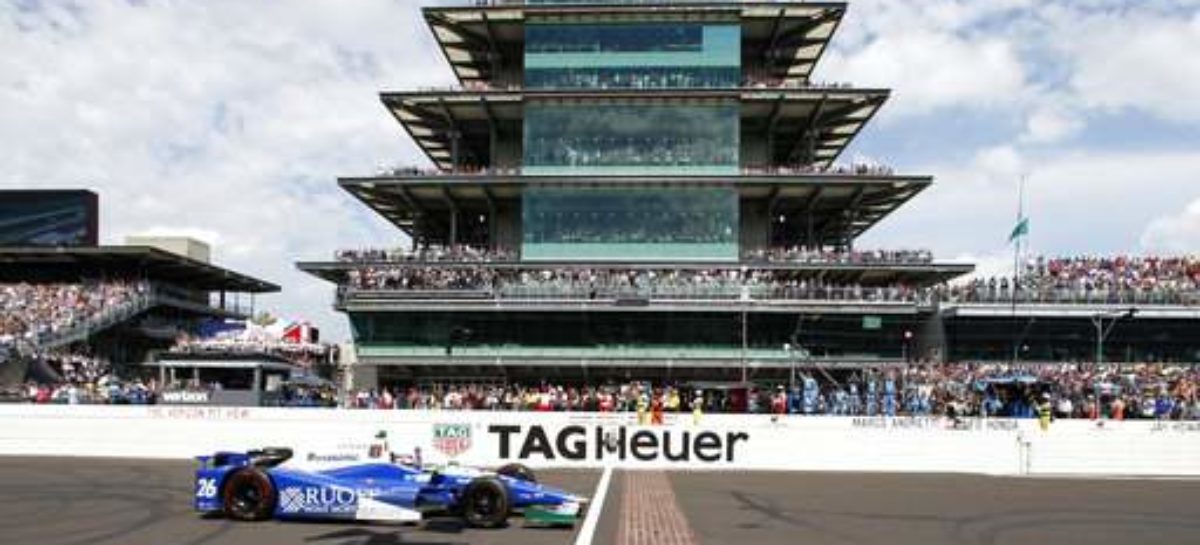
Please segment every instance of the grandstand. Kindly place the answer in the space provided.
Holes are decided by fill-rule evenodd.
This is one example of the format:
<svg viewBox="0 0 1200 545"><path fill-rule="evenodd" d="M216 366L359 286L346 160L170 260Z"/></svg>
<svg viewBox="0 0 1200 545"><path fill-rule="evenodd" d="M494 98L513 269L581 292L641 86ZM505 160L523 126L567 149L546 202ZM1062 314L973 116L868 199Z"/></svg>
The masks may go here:
<svg viewBox="0 0 1200 545"><path fill-rule="evenodd" d="M169 348L181 334L193 331L203 320L213 318L245 318L254 312L254 294L280 291L276 285L234 271L150 247L142 246L84 246L60 247L0 247L0 300L5 314L0 323L0 342L7 356L0 365L0 377L5 385L24 380L26 376L50 383L63 380L62 361L102 362L128 374L138 372L132 365L147 361L155 351ZM79 381L98 378L83 375L80 364L71 369L80 373Z"/></svg>
<svg viewBox="0 0 1200 545"><path fill-rule="evenodd" d="M839 156L889 98L889 90L816 83L809 78L847 9L839 2L528 2L424 7L424 18L462 85L452 88L380 93L381 102L435 166L387 169L375 175L340 178L339 185L411 238L413 250L339 251L333 260L300 262L298 268L336 284L335 308L348 314L357 349L356 386L367 387L445 380L573 381L640 378L703 381L785 380L802 367L882 367L914 360L1088 360L1107 352L1121 361L1195 361L1200 349L1194 263L1181 276L1194 281L1167 297L1145 286L1029 284L1052 274L1029 274L1016 290L993 283L952 289L951 283L975 270L972 264L938 261L926 251L862 251L855 240L933 183L931 176L900 174L883 165L841 165Z"/></svg>

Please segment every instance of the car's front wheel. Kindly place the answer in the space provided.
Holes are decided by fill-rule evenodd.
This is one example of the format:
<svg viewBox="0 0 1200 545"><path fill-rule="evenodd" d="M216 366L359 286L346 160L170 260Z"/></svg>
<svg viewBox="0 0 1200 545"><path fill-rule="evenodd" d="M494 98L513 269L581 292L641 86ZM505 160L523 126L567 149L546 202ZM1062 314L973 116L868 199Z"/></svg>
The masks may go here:
<svg viewBox="0 0 1200 545"><path fill-rule="evenodd" d="M259 469L249 467L236 471L227 478L224 485L222 497L225 514L231 519L245 521L255 521L269 519L274 509L276 500L276 491L272 482L265 472Z"/></svg>
<svg viewBox="0 0 1200 545"><path fill-rule="evenodd" d="M461 503L463 519L471 526L482 528L494 528L502 526L506 522L511 510L511 505L507 488L496 478L479 478L472 481L464 490Z"/></svg>

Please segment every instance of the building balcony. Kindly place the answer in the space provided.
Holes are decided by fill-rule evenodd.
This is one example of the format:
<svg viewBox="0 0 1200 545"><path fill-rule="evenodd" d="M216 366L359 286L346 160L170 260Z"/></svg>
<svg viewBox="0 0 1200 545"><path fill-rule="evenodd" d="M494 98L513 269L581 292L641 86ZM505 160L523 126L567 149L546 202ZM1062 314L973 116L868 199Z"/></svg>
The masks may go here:
<svg viewBox="0 0 1200 545"><path fill-rule="evenodd" d="M499 247L492 235L519 231L523 197L534 191L566 189L719 190L734 192L740 216L754 222L756 230L778 223L790 232L780 235L791 244L840 246L857 237L932 184L931 176L896 176L883 167L861 166L822 170L748 167L732 175L684 175L676 174L588 176L557 175L525 176L514 170L499 169L461 172L404 170L392 176L339 179L340 186L415 239L438 244L481 244ZM463 234L472 229L482 230L482 242ZM773 238L765 238L754 246L780 242Z"/></svg>
<svg viewBox="0 0 1200 545"><path fill-rule="evenodd" d="M643 120L652 113L672 123L666 127L687 128L687 132L702 132L714 154L732 155L732 162L718 163L737 171L738 158L763 157L755 162L770 165L808 164L827 169L890 97L887 89L860 89L837 86L765 85L751 87L697 88L552 89L490 88L385 92L380 95L384 105L431 160L442 170L456 170L467 164L483 168L521 163L521 158L512 156L513 146L559 127L559 117L566 115L590 117L592 124L615 120L619 109L643 108L621 119ZM713 121L683 127L702 114L712 114ZM686 152L688 146L666 143L673 155ZM532 148L523 150L530 159L537 159L544 150ZM666 135L623 135L619 129L606 129L613 137ZM601 150L581 150L581 158L592 152L604 155ZM696 156L693 165L714 157ZM731 150L715 145L726 139ZM643 169L651 164L624 165ZM562 142L562 134L555 133L554 141ZM562 108L577 109L564 114Z"/></svg>
<svg viewBox="0 0 1200 545"><path fill-rule="evenodd" d="M943 283L974 270L970 264L934 263L925 252L870 252L852 253L776 252L737 262L683 262L479 261L436 258L412 262L403 254L382 254L369 251L361 254L366 260L346 259L334 262L301 262L298 268L339 286L339 302L384 303L393 300L407 303L439 300L481 303L558 300L607 305L619 301L720 301L724 303L767 304L771 301L828 301L909 303L920 300L913 292L922 287ZM489 255L470 253L463 257Z"/></svg>
<svg viewBox="0 0 1200 545"><path fill-rule="evenodd" d="M564 365L607 368L622 366L735 368L742 365L755 368L787 368L797 365L820 366L827 369L899 366L903 360L870 354L835 356L806 356L801 352L779 348L744 348L694 345L688 346L606 345L584 347L564 347L505 345L439 346L418 346L375 344L359 344L357 348L360 364L375 365L418 365L559 366Z"/></svg>
<svg viewBox="0 0 1200 545"><path fill-rule="evenodd" d="M896 174L896 170L888 165L864 164L838 164L825 167L819 167L811 165L779 165L743 166L738 168L733 175L720 175L724 178L735 180L739 178L775 177L858 178L866 179L885 178L903 179L910 178L925 178L920 176L905 176ZM538 179L544 176L526 174L521 167L481 167L463 166L453 169L428 168L412 166L399 166L379 168L373 177L348 177L342 179L351 180L362 180L375 179L379 180L402 179L420 180L433 179L468 179L489 178L498 181L524 177L532 179ZM675 176L671 174L646 174L616 175L625 178L643 178L648 180ZM689 174L688 179L694 178ZM578 179L579 175L571 178Z"/></svg>
<svg viewBox="0 0 1200 545"><path fill-rule="evenodd" d="M530 286L486 288L390 290L366 289L342 289L337 292L335 307L346 312L471 311L632 311L663 312L697 310L724 312L812 312L858 314L916 314L923 301L917 290L898 287L878 288L834 288L818 290L800 288L720 285L708 286L631 288L609 287Z"/></svg>

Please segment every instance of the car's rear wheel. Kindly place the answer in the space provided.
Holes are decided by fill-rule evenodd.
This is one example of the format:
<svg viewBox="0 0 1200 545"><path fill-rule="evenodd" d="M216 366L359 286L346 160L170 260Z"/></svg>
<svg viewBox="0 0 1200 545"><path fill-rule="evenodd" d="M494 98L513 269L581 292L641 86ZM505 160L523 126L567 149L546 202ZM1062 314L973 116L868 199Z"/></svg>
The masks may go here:
<svg viewBox="0 0 1200 545"><path fill-rule="evenodd" d="M506 523L511 510L511 504L507 489L499 480L492 478L479 478L472 481L464 491L462 499L462 515L464 519L470 526L482 528L494 528L499 527Z"/></svg>
<svg viewBox="0 0 1200 545"><path fill-rule="evenodd" d="M227 478L224 484L222 497L225 514L231 519L245 521L256 521L268 519L272 514L277 500L275 488L267 474L258 468L244 468L236 471Z"/></svg>
<svg viewBox="0 0 1200 545"><path fill-rule="evenodd" d="M537 482L536 476L532 469L522 464L516 463L509 463L497 469L497 474L534 483Z"/></svg>

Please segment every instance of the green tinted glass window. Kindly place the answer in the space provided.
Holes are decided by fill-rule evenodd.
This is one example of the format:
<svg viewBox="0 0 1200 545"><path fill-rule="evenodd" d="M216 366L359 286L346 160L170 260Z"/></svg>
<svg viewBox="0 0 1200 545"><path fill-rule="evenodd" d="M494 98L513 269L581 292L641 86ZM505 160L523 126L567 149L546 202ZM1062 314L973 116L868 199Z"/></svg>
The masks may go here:
<svg viewBox="0 0 1200 545"><path fill-rule="evenodd" d="M736 174L738 170L739 112L735 102L718 102L701 104L635 103L558 104L532 102L525 106L524 127L523 172L528 175L691 173L700 174Z"/></svg>
<svg viewBox="0 0 1200 545"><path fill-rule="evenodd" d="M528 189L523 196L523 233L522 256L524 260L566 260L611 259L652 261L665 259L737 260L738 200L733 189L660 189L642 188Z"/></svg>
<svg viewBox="0 0 1200 545"><path fill-rule="evenodd" d="M527 88L695 88L734 87L740 80L740 25L670 23L666 24L613 24L595 25L573 24L531 24L526 27L525 84Z"/></svg>

